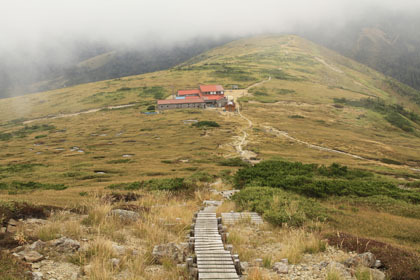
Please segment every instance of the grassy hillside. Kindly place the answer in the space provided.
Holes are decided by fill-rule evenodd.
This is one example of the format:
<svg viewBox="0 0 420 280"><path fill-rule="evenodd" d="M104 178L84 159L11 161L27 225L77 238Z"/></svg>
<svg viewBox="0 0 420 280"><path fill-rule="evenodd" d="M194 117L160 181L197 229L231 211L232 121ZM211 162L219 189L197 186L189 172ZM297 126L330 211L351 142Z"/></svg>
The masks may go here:
<svg viewBox="0 0 420 280"><path fill-rule="evenodd" d="M296 36L265 36L236 41L202 54L172 69L141 75L80 85L31 95L0 100L0 200L23 200L39 204L74 208L85 207L88 200L110 192L134 191L143 196L150 191L154 203L164 203L156 191L177 190L184 187L213 181L219 177L227 186L234 185L234 175L238 168L247 164L238 159L238 142L246 143L242 148L255 153L257 159L292 161L330 166L333 162L348 166L357 174L370 174L360 185L339 181L352 192L343 192L321 175L327 182L328 195L322 196L317 188L317 203L313 204L305 196L306 191L316 185L318 172L305 190L293 187L272 191L265 187L283 188L281 184L267 185L262 179L249 187L263 187L277 206L280 198L301 203L305 213L308 208L318 206L323 217L327 217L328 230L341 230L418 251L418 184L420 164L420 107L410 100L420 96L418 92L369 68ZM238 84L239 90L227 91L227 95L235 96L240 104L242 116L216 109L166 111L159 114L145 114L158 99L168 97L178 89L193 88L205 83L219 83L227 89ZM200 194L198 190L194 195L186 194L187 205L199 205L198 200L211 197L209 193ZM388 224L385 230L371 223L372 214ZM166 199L181 210L179 195L175 198L168 194ZM218 123L213 127L194 125L198 121ZM390 196L371 198L374 193L388 191ZM369 197L353 195L363 193L364 185L369 188ZM148 240L148 250L162 240ZM410 189L410 199L406 199L401 188ZM171 236L178 241L186 228ZM382 184L370 183L370 178L386 183ZM153 213L153 219L162 219L159 213ZM400 225L406 226L406 231L399 233ZM183 217L183 223L187 224L190 217ZM305 225L304 218L295 226ZM277 213L270 213L275 222ZM111 106L130 105L117 108ZM187 216L194 212L190 208Z"/></svg>

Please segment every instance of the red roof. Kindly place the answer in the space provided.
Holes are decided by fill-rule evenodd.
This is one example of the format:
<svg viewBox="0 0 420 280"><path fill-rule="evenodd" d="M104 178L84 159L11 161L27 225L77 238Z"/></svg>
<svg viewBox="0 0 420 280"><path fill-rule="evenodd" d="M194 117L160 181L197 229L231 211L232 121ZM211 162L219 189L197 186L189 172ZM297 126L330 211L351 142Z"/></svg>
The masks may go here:
<svg viewBox="0 0 420 280"><path fill-rule="evenodd" d="M200 93L201 92L197 89L194 89L190 90L179 90L178 92L178 96L189 95L197 94L198 96Z"/></svg>
<svg viewBox="0 0 420 280"><path fill-rule="evenodd" d="M186 99L176 99L158 100L157 103L158 105L162 105L177 104L181 104L198 103L204 103L204 100L200 98L190 98Z"/></svg>
<svg viewBox="0 0 420 280"><path fill-rule="evenodd" d="M209 92L224 91L223 87L220 85L200 85L200 91L203 92Z"/></svg>
<svg viewBox="0 0 420 280"><path fill-rule="evenodd" d="M204 100L219 100L225 97L222 95L204 95Z"/></svg>

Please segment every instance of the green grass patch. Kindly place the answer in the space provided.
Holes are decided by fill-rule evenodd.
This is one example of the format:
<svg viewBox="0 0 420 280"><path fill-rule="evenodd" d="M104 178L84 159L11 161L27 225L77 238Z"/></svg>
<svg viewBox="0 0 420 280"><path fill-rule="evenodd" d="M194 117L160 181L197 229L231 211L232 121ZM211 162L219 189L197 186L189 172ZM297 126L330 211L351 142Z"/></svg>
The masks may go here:
<svg viewBox="0 0 420 280"><path fill-rule="evenodd" d="M137 190L142 189L151 190L174 191L185 191L190 190L195 186L190 182L189 182L183 178L164 178L160 179L154 179L146 181L142 181L129 183L125 183L113 184L107 187L108 189L117 190L115 189L126 190Z"/></svg>
<svg viewBox="0 0 420 280"><path fill-rule="evenodd" d="M154 86L150 87L144 87L140 88L140 91L138 95L141 97L152 97L155 99L163 99L167 94L166 89L160 86Z"/></svg>
<svg viewBox="0 0 420 280"><path fill-rule="evenodd" d="M333 164L329 167L312 164L305 164L298 162L274 161L265 161L252 166L239 169L234 178L236 188L243 188L251 186L265 186L274 188L278 188L294 192L308 197L321 198L325 198L333 196L346 196L367 197L374 196L379 194L396 199L416 204L420 203L420 192L399 189L394 183L376 178L373 174L365 171L357 170L352 170L338 164Z"/></svg>
<svg viewBox="0 0 420 280"><path fill-rule="evenodd" d="M314 199L308 198L280 189L276 189L268 187L248 187L243 189L232 197L239 208L245 210L255 211L259 213L268 221L273 224L281 226L286 224L290 226L298 227L311 220L319 220L323 221L327 219L327 210L319 203Z"/></svg>
<svg viewBox="0 0 420 280"><path fill-rule="evenodd" d="M413 132L414 128L411 122L415 123L420 124L420 116L414 112L408 111L401 105L397 104L387 104L384 100L377 98L366 98L358 100L349 100L345 98L334 98L334 102L337 104L343 104L355 107L360 107L372 110L381 114L384 115L385 120L387 120L390 124L403 130L407 132Z"/></svg>
<svg viewBox="0 0 420 280"><path fill-rule="evenodd" d="M18 181L14 181L10 183L0 182L0 190L17 191L21 191L42 190L62 190L67 189L67 186L66 186L62 184L52 184L36 182L31 181L25 182Z"/></svg>
<svg viewBox="0 0 420 280"><path fill-rule="evenodd" d="M200 121L198 122L193 124L192 126L199 127L197 128L213 127L220 127L220 126L217 122L213 121Z"/></svg>
<svg viewBox="0 0 420 280"><path fill-rule="evenodd" d="M248 163L244 161L240 158L238 157L234 157L236 158L231 158L223 159L218 162L218 165L223 166L240 167L249 166L249 163Z"/></svg>
<svg viewBox="0 0 420 280"><path fill-rule="evenodd" d="M106 163L111 164L117 164L128 163L132 161L131 159L117 159L115 160L111 160L106 162Z"/></svg>

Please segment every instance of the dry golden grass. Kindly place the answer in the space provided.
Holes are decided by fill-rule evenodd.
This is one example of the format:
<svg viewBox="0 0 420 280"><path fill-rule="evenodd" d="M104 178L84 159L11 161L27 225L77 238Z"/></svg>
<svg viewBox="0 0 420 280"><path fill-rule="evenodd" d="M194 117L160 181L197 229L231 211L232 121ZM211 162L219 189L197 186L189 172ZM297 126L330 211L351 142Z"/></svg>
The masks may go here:
<svg viewBox="0 0 420 280"><path fill-rule="evenodd" d="M269 280L271 279L269 275L261 269L257 267L256 268L252 268L249 273L247 279L252 280Z"/></svg>
<svg viewBox="0 0 420 280"><path fill-rule="evenodd" d="M276 227L265 224L260 226L260 230L256 233L256 226L245 220L229 227L229 232L228 243L232 244L235 252L240 256L241 260L248 261L258 258L262 258L266 260L266 266L270 266L271 264L287 258L291 264L299 263L305 253L310 253L314 254L322 252L326 249L326 244L316 232L312 232L303 228L299 229L285 228Z"/></svg>

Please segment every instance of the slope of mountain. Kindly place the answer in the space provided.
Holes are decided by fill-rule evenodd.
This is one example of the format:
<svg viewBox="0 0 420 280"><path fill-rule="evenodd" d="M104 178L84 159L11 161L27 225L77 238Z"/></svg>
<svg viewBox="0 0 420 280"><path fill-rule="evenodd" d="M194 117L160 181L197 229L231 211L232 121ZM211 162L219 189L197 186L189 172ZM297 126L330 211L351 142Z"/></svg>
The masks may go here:
<svg viewBox="0 0 420 280"><path fill-rule="evenodd" d="M381 180L385 180L394 186L394 193L388 194L385 187L374 198L364 197L372 185L363 185L358 197L344 195L341 199L331 196L309 200L302 194L271 195L266 202L264 196L251 195L248 199L259 199L267 205L280 205L283 197L297 198L283 214L295 214L295 207L313 207L322 205L330 219L322 226L317 220L307 226L315 231L321 226L333 232L342 231L387 243L414 253L420 250L418 239L420 213L417 201L420 160L420 106L411 100L420 96L419 92L370 68L297 36L262 36L235 41L201 54L168 70L79 85L45 92L0 100L0 190L0 198L6 200L25 200L39 204L72 207L79 204L83 196L93 199L100 193L136 191L148 182L155 188L175 191L158 200L149 201L141 194L143 204L155 211L151 203L192 206L190 199L186 205L177 193L177 182L183 182L181 188L188 188L190 182L211 182L218 178L226 185L234 184L232 176L244 163L236 158L249 152L255 160L286 160L330 166L325 172L347 172L347 169L333 163L349 166L355 176L367 176L383 187ZM240 105L240 113L228 113L218 109L165 111L158 114L144 114L160 99L168 97L178 89L196 88L198 84L222 84ZM7 189L28 181L38 181L45 190L28 191L34 184L22 184L22 189ZM211 121L219 123L219 127L203 128L191 124L199 121ZM175 239L173 231L166 237L154 232L164 242ZM51 183L69 186L66 190L51 190ZM303 185L309 178L287 176L287 182L299 179ZM151 233L142 227L139 232L147 234L151 244L156 245ZM392 194L410 193L402 200ZM99 60L87 65L92 68L101 65ZM347 183L341 177L327 179ZM238 85L240 90L230 90L232 85ZM194 195L201 197L201 189L197 189ZM316 185L318 192L326 187ZM314 167L304 165L314 173ZM242 207L256 205L250 202Z"/></svg>
<svg viewBox="0 0 420 280"><path fill-rule="evenodd" d="M420 86L420 34L417 27L420 23L417 14L403 13L395 11L385 11L379 9L362 14L342 27L332 29L326 26L304 33L309 38L373 68L419 90Z"/></svg>
<svg viewBox="0 0 420 280"><path fill-rule="evenodd" d="M226 43L232 39L226 38L219 39L201 38L194 38L182 46L168 46L164 45L132 47L128 48L112 46L106 43L81 43L62 51L56 49L52 50L47 49L42 53L26 57L22 55L0 57L0 62L2 66L0 70L0 98L8 97L66 87L78 84L139 74L167 69L211 48Z"/></svg>

